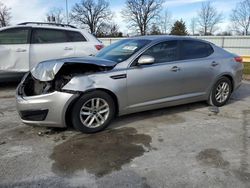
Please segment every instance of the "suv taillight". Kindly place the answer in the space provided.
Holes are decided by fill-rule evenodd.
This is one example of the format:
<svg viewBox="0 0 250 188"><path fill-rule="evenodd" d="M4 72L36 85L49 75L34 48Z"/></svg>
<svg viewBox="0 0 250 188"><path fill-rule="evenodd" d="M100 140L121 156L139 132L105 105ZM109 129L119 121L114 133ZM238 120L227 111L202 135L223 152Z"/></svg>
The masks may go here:
<svg viewBox="0 0 250 188"><path fill-rule="evenodd" d="M102 49L103 47L104 49L104 45L95 45L95 47L98 51Z"/></svg>
<svg viewBox="0 0 250 188"><path fill-rule="evenodd" d="M242 57L237 56L237 57L234 58L235 61L239 63L243 63L243 61Z"/></svg>

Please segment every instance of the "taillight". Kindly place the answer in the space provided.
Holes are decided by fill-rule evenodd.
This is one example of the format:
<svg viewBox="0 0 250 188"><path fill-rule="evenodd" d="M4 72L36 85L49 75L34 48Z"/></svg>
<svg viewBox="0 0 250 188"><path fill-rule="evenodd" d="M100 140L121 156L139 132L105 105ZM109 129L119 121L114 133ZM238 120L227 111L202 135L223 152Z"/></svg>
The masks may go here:
<svg viewBox="0 0 250 188"><path fill-rule="evenodd" d="M104 49L104 45L95 45L95 47L98 51L102 49L103 47Z"/></svg>
<svg viewBox="0 0 250 188"><path fill-rule="evenodd" d="M242 57L237 56L237 57L234 58L235 61L239 63L243 63L243 61Z"/></svg>

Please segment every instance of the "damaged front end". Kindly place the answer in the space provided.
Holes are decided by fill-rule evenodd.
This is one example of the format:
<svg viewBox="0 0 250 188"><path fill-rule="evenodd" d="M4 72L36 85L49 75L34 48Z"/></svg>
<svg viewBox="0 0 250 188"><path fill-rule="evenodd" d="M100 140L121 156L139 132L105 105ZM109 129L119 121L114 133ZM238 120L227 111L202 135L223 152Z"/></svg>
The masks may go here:
<svg viewBox="0 0 250 188"><path fill-rule="evenodd" d="M46 94L51 93L55 91L62 91L62 88L74 77L80 75L87 75L92 74L97 72L101 72L111 70L115 65L113 62L104 60L98 63L98 59L94 58L90 58L80 59L73 58L71 59L59 60L42 62L24 77L18 89L18 95L27 96L32 96Z"/></svg>

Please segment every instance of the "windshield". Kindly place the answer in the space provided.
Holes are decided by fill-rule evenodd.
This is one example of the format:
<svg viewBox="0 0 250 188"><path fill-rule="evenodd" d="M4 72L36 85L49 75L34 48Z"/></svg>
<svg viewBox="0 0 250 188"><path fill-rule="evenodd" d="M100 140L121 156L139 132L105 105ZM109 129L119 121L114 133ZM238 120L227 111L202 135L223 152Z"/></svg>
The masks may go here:
<svg viewBox="0 0 250 188"><path fill-rule="evenodd" d="M128 59L129 58L143 47L151 42L150 40L130 39L124 39L126 40L122 40L110 45L99 52L96 56L97 57L113 61L120 63L121 62Z"/></svg>

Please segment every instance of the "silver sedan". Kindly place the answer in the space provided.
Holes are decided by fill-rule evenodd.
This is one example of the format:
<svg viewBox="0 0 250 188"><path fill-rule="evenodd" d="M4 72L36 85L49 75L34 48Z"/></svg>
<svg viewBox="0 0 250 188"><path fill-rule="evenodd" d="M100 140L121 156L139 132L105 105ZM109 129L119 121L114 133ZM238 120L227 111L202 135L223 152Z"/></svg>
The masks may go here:
<svg viewBox="0 0 250 188"><path fill-rule="evenodd" d="M25 75L18 87L16 96L17 108L23 122L27 124L32 124L57 127L65 127L71 123L78 130L87 133L92 133L100 131L107 127L115 116L159 108L199 101L207 101L210 105L223 106L229 100L231 93L239 87L242 81L243 69L242 59L238 56L230 53L219 47L211 43L187 37L165 36L147 36L143 37L138 37L122 40L105 48L94 57L90 57L59 59L41 62L29 73Z"/></svg>

